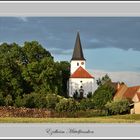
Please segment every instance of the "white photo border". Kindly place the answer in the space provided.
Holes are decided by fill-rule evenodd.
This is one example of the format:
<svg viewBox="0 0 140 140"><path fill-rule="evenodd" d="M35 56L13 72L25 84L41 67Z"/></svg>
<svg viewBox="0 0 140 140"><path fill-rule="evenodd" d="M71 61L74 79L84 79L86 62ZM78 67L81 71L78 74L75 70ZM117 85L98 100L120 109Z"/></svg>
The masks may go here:
<svg viewBox="0 0 140 140"><path fill-rule="evenodd" d="M38 16L47 17L62 17L66 16L67 17L136 17L140 16L140 1L66 1L29 1L19 1L21 2L15 1L0 1L0 17L6 17L25 16L29 17L31 16L40 17ZM21 123L17 124L11 123L0 123L0 139L21 139L19 138L26 139L69 139L115 139L139 139L140 135L139 131L140 129L140 124L104 124L88 123L80 124L76 123L76 124L69 123L69 124L65 123L61 124L57 123L29 124ZM87 135L83 136L78 134L72 135L59 135L59 134L52 136L48 135L45 131L48 127L54 129L60 126L63 130L67 130L69 127L77 129L86 129L84 128L92 129L96 134Z"/></svg>

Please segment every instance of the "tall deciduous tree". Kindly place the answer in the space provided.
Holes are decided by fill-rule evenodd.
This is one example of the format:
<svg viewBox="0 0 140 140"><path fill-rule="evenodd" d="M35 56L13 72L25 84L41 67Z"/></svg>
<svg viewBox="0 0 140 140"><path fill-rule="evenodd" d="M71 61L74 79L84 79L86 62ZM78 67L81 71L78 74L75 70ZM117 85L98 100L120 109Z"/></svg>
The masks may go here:
<svg viewBox="0 0 140 140"><path fill-rule="evenodd" d="M18 44L14 43L10 44L4 43L0 45L0 68L1 66L0 73L0 84L1 104L5 103L1 101L4 100L6 105L12 105L21 106L24 104L20 103L23 99L21 98L32 97L28 94L37 93L34 95L39 94L39 96L34 96L35 98L49 93L62 95L65 96L67 95L67 81L69 77L69 66L70 66L68 62L55 62L50 52L45 49L36 41L31 41L33 42L25 42L23 46L21 48Z"/></svg>
<svg viewBox="0 0 140 140"><path fill-rule="evenodd" d="M16 44L15 43L11 44L7 44L5 43L0 46L0 68L1 66L0 73L1 78L0 81L0 89L2 92L4 97L5 97L10 94L14 100L15 98L15 97L21 94L22 94L23 90L23 86L22 88L24 82L22 77L21 74L21 70L18 63L19 63L21 55L21 51L20 47Z"/></svg>
<svg viewBox="0 0 140 140"><path fill-rule="evenodd" d="M95 108L100 109L104 109L106 103L112 101L114 95L116 90L115 87L112 82L110 78L106 75L104 77L103 76L101 81L100 79L100 83L99 86L93 95L93 102L95 106Z"/></svg>
<svg viewBox="0 0 140 140"><path fill-rule="evenodd" d="M100 78L96 81L98 86L104 85L105 83L110 82L111 82L111 81L110 77L106 74L106 75L101 78Z"/></svg>

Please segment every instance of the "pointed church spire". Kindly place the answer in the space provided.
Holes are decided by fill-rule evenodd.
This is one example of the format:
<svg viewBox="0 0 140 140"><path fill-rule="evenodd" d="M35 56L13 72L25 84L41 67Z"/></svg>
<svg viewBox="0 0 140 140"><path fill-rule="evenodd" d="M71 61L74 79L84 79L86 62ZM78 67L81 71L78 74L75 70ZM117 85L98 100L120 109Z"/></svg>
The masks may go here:
<svg viewBox="0 0 140 140"><path fill-rule="evenodd" d="M78 31L77 35L74 49L72 59L70 60L85 60L82 49L80 38L79 32Z"/></svg>

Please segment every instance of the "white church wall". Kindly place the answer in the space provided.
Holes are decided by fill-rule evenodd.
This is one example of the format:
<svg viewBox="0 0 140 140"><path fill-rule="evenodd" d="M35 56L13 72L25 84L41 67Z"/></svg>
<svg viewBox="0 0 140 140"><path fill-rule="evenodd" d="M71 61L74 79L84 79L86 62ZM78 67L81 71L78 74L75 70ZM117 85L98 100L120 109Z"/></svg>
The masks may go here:
<svg viewBox="0 0 140 140"><path fill-rule="evenodd" d="M85 69L85 61L83 60L72 60L71 63L71 74L77 70L77 68L81 66L82 67Z"/></svg>
<svg viewBox="0 0 140 140"><path fill-rule="evenodd" d="M84 90L84 95L82 96L87 97L88 93L91 92L93 93L94 89L93 82L94 84L94 79L90 78L70 78L69 81L69 96L72 97L73 97L74 94L76 90L77 90L79 94L79 90L82 85L82 89Z"/></svg>

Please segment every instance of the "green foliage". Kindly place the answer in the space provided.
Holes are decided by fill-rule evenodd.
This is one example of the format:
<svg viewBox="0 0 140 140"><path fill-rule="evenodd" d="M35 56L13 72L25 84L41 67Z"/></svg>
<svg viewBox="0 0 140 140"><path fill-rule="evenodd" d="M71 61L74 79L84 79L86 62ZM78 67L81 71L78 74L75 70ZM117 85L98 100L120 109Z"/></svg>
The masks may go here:
<svg viewBox="0 0 140 140"><path fill-rule="evenodd" d="M107 81L102 84L100 84L100 85L93 95L92 97L93 99L94 104L96 109L104 109L106 103L112 101L113 98L116 91L114 90L116 90L111 81L109 80L105 80L107 79L111 79L107 77L109 76L105 76L106 78L103 77L102 79L106 79L104 80Z"/></svg>
<svg viewBox="0 0 140 140"><path fill-rule="evenodd" d="M34 98L35 94L33 93L29 93L31 94L23 95L23 100L22 101L24 102L24 106L28 108L35 108L35 103Z"/></svg>
<svg viewBox="0 0 140 140"><path fill-rule="evenodd" d="M92 92L90 92L87 94L87 98L91 98L92 96Z"/></svg>
<svg viewBox="0 0 140 140"><path fill-rule="evenodd" d="M44 94L34 93L34 92L23 96L22 102L23 101L25 107L32 108L45 108L46 106L46 96Z"/></svg>
<svg viewBox="0 0 140 140"><path fill-rule="evenodd" d="M2 43L4 44L0 45L0 68L1 66L0 73L1 78L0 81L0 89L3 93L3 96L6 97L7 95L11 95L13 100L19 95L22 94L24 88L23 85L24 81L21 75L21 71L20 67L22 55L21 49L17 44L13 43L14 44L10 44Z"/></svg>
<svg viewBox="0 0 140 140"><path fill-rule="evenodd" d="M76 100L80 100L84 98L83 94L79 93L78 92L76 89L73 95L73 98Z"/></svg>
<svg viewBox="0 0 140 140"><path fill-rule="evenodd" d="M5 104L3 94L0 92L0 106L6 105Z"/></svg>
<svg viewBox="0 0 140 140"><path fill-rule="evenodd" d="M0 45L0 68L1 66L0 73L0 82L1 100L5 99L6 105L13 105L13 104L18 107L22 106L35 107L41 107L41 108L45 107L44 102L45 104L46 96L47 94L52 93L57 94L62 96L66 96L67 94L67 81L69 77L69 69L70 65L69 63L65 61L61 62L54 62L53 58L49 51L48 51L41 46L37 41L33 41L29 42L25 42L23 46L21 48L18 44L14 43L10 44L4 43ZM35 98L37 102L36 104L35 102ZM3 105L5 103L0 103L1 104ZM37 94L32 94L35 93Z"/></svg>
<svg viewBox="0 0 140 140"><path fill-rule="evenodd" d="M51 57L52 58L51 54L49 54L51 53L47 51L40 45L42 44L40 44L36 41L33 41L29 42L25 42L23 47L22 48L23 54L24 52L24 57L25 61L27 64L30 63L34 62L39 61L43 58L47 57Z"/></svg>
<svg viewBox="0 0 140 140"><path fill-rule="evenodd" d="M8 106L12 106L13 104L12 96L11 95L7 95L5 99L5 105Z"/></svg>
<svg viewBox="0 0 140 140"><path fill-rule="evenodd" d="M62 61L58 64L58 68L57 68L59 72L58 76L59 74L59 83L60 81L59 85L60 91L59 89L58 94L62 96L67 97L67 93L66 95L67 91L67 84L70 74L70 63L66 61Z"/></svg>
<svg viewBox="0 0 140 140"><path fill-rule="evenodd" d="M59 103L57 103L55 110L58 112L75 112L79 110L80 110L79 103L73 99L68 99L65 98L61 99Z"/></svg>
<svg viewBox="0 0 140 140"><path fill-rule="evenodd" d="M106 74L107 75L103 76L100 80L100 78L96 81L98 86L101 86L108 82L112 82L111 81L110 77Z"/></svg>
<svg viewBox="0 0 140 140"><path fill-rule="evenodd" d="M17 96L15 100L14 106L17 107L21 107L25 106L25 103L22 97L21 96Z"/></svg>
<svg viewBox="0 0 140 140"><path fill-rule="evenodd" d="M60 96L59 98L56 94L48 94L46 97L46 107L49 109L55 109L56 105L59 101L60 100Z"/></svg>
<svg viewBox="0 0 140 140"><path fill-rule="evenodd" d="M98 109L103 109L105 104L109 101L113 100L112 99L112 96L110 95L112 95L110 91L102 90L97 91L95 92L93 97L93 101L95 105L95 108Z"/></svg>
<svg viewBox="0 0 140 140"><path fill-rule="evenodd" d="M80 110L83 110L94 109L94 104L92 99L86 98L84 100L83 98L80 102Z"/></svg>
<svg viewBox="0 0 140 140"><path fill-rule="evenodd" d="M44 94L40 94L36 93L35 92L34 97L35 108L46 108L46 95Z"/></svg>
<svg viewBox="0 0 140 140"><path fill-rule="evenodd" d="M123 99L123 100L114 101L108 102L105 106L108 111L109 114L111 115L115 115L119 114L128 113L130 112L130 105L129 107L130 104L128 100L127 99Z"/></svg>
<svg viewBox="0 0 140 140"><path fill-rule="evenodd" d="M73 95L73 97L75 100L79 99L78 92L77 90L76 90Z"/></svg>

